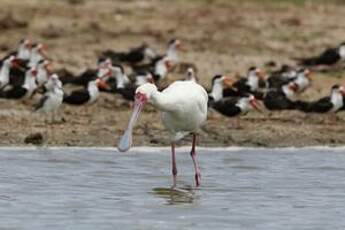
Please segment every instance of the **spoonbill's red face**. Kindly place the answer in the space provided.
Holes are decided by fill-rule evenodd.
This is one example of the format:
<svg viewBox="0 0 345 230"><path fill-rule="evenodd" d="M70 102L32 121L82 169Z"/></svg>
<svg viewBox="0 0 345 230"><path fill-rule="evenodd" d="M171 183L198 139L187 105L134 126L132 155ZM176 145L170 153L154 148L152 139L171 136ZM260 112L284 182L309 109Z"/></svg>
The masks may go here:
<svg viewBox="0 0 345 230"><path fill-rule="evenodd" d="M137 93L136 93L135 97L135 101L139 103L145 104L148 100L147 96L143 93L139 92Z"/></svg>

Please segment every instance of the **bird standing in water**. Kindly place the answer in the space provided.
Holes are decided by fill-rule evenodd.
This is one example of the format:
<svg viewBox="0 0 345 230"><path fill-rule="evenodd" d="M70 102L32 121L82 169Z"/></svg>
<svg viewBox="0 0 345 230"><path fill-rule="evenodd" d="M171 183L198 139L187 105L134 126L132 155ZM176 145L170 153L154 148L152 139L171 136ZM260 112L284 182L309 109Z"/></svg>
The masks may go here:
<svg viewBox="0 0 345 230"><path fill-rule="evenodd" d="M174 188L176 185L177 170L175 152L175 143L188 134L192 134L192 141L191 156L193 161L195 172L195 178L196 186L200 185L201 174L196 155L196 150L197 134L200 127L207 119L207 109L208 95L204 88L200 85L192 81L176 81L161 92L159 92L154 84L147 83L137 88L135 96L135 104L132 116L130 120L126 131L120 141L118 147L120 151L127 151L130 147L132 143L132 131L135 123L138 118L139 114L143 107L147 102L153 105L154 107L162 112L162 120L163 124L170 133L171 146L172 162L173 186Z"/></svg>

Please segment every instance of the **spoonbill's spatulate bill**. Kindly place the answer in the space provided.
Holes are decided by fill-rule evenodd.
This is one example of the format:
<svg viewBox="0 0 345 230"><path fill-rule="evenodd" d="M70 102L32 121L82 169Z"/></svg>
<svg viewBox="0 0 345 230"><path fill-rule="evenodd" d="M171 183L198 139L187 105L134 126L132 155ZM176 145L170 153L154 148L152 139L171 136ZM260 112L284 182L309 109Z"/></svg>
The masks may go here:
<svg viewBox="0 0 345 230"><path fill-rule="evenodd" d="M135 99L135 103L133 112L128 124L127 128L123 135L118 144L118 150L122 152L128 151L130 148L132 144L132 135L133 129L141 111L144 105L146 100L139 94L137 94Z"/></svg>

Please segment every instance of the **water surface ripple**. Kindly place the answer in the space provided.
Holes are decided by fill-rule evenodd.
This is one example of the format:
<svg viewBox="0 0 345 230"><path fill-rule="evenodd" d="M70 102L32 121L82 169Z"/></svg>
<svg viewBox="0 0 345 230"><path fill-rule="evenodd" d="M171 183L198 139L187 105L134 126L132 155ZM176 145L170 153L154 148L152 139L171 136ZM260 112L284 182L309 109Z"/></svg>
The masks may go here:
<svg viewBox="0 0 345 230"><path fill-rule="evenodd" d="M180 229L272 229L276 230L291 229L345 229L345 153L343 149L307 149L233 149L201 150L199 156L202 173L202 187L196 190L193 183L193 169L191 159L186 149L178 149L177 160L179 174L177 190L170 190L170 156L169 149L136 149L128 153L119 153L111 149L10 149L2 148L0 154L0 229L33 229L37 230L56 229Z"/></svg>

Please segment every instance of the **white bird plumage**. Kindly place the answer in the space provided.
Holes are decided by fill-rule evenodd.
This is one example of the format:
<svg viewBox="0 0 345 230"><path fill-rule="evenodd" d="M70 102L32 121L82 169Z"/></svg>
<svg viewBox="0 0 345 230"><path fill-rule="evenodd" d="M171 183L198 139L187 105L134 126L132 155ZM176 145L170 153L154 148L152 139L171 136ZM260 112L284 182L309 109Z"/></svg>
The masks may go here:
<svg viewBox="0 0 345 230"><path fill-rule="evenodd" d="M176 187L176 178L177 172L175 156L175 142L190 133L193 135L193 141L191 153L194 165L196 185L199 186L201 174L196 157L195 147L196 143L196 134L198 133L200 126L207 120L207 111L208 95L204 88L200 85L192 81L176 81L160 93L154 84L147 83L137 88L136 93L136 103L132 117L125 133L119 144L119 150L128 150L131 143L131 131L143 105L147 102L153 105L154 107L162 112L162 122L170 134L172 150L172 161L173 187Z"/></svg>
<svg viewBox="0 0 345 230"><path fill-rule="evenodd" d="M191 81L176 81L160 93L154 84L148 83L143 85L136 90L136 93L140 92L148 97L148 102L152 104L156 108L162 112L162 122L171 135L171 141L177 141L189 133L197 133L200 126L206 121L207 115L207 105L208 97L207 93L203 87Z"/></svg>

